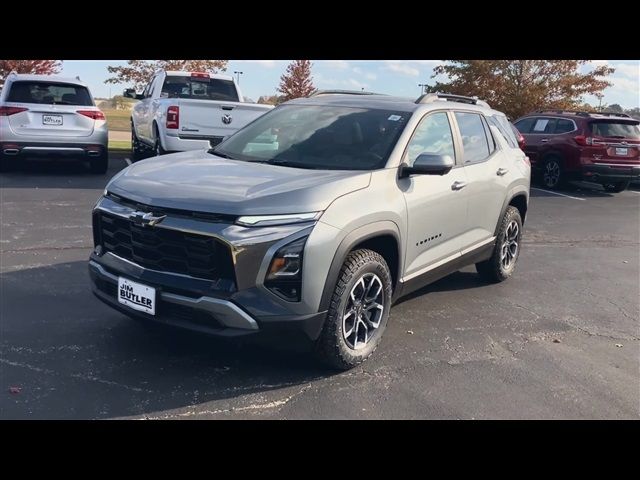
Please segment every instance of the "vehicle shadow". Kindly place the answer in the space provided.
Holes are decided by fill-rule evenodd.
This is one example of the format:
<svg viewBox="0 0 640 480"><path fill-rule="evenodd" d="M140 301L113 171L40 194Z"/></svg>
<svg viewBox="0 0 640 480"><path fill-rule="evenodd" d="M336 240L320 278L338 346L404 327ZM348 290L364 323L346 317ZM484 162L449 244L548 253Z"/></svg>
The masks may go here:
<svg viewBox="0 0 640 480"><path fill-rule="evenodd" d="M127 166L124 154L111 154L109 161L109 170L103 175L90 173L86 162L68 160L64 161L46 160L35 160L29 159L22 161L11 171L0 174L0 188L55 188L102 189L113 175Z"/></svg>
<svg viewBox="0 0 640 480"><path fill-rule="evenodd" d="M130 319L102 304L91 294L86 262L79 261L0 274L2 333L0 340L0 410L2 418L108 418L138 415L161 417L165 411L183 407L192 407L215 400L224 400L225 409L235 408L238 397L258 393L264 394L329 376L337 373L321 366L306 352L282 346L271 341L220 339L161 326L151 328ZM20 387L20 395L6 394L12 386Z"/></svg>
<svg viewBox="0 0 640 480"><path fill-rule="evenodd" d="M429 293L436 292L449 291L466 290L484 287L490 284L485 281L474 271L457 271L433 283L419 289L399 299L394 305L398 305L405 302Z"/></svg>
<svg viewBox="0 0 640 480"><path fill-rule="evenodd" d="M552 190L547 189L544 185L533 183L532 182L530 196L533 197L557 197L561 194L587 198L590 197L612 197L616 195L615 193L606 192L601 185L587 182L569 182L567 185L560 189Z"/></svg>

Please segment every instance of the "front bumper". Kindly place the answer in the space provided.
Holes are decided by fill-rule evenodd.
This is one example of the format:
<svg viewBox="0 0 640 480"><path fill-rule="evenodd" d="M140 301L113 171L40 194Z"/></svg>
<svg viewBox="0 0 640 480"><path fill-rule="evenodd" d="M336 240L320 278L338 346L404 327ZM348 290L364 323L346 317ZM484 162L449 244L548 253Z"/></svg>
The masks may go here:
<svg viewBox="0 0 640 480"><path fill-rule="evenodd" d="M614 181L629 181L640 178L640 165L608 164L592 164L588 165L583 165L581 171L581 179L584 180L598 183L602 183Z"/></svg>
<svg viewBox="0 0 640 480"><path fill-rule="evenodd" d="M188 232L216 238L228 246L233 260L234 278L232 283L166 271L159 267L140 264L101 247L100 217L103 213L128 218L134 208L103 196L94 209L94 240L97 246L90 256L89 271L95 295L101 300L116 309L129 315L215 335L230 336L244 335L269 330L293 330L302 332L310 339L318 338L326 313L304 303L285 301L263 285L261 280L272 257L272 252L282 244L308 234L313 227L307 224L248 229L231 223L206 221L169 215L153 229ZM118 276L156 288L156 316L141 313L119 303L117 299Z"/></svg>

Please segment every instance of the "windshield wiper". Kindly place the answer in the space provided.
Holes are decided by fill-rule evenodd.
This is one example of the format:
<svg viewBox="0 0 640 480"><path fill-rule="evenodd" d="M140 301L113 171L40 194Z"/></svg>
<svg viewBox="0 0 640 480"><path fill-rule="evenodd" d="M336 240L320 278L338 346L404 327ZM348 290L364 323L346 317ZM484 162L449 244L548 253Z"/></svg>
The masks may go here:
<svg viewBox="0 0 640 480"><path fill-rule="evenodd" d="M230 156L226 154L221 152L217 152L214 148L212 148L208 150L207 153L218 156L223 158L228 159L236 160L235 158Z"/></svg>
<svg viewBox="0 0 640 480"><path fill-rule="evenodd" d="M314 165L307 164L286 160L272 159L264 162L268 164L282 166L295 168L312 169L318 169L322 167Z"/></svg>

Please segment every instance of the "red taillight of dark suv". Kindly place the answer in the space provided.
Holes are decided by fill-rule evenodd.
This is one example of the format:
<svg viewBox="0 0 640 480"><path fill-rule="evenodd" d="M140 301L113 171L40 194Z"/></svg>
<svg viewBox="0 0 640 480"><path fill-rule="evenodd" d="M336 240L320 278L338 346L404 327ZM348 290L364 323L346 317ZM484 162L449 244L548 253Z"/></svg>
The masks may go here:
<svg viewBox="0 0 640 480"><path fill-rule="evenodd" d="M640 178L640 121L626 115L603 112L594 112L555 110L548 110L530 114L517 120L515 126L522 136L525 144L521 147L527 154L538 177L546 188L557 188L571 180L585 180L602 184L606 190L616 192L626 189L631 179Z"/></svg>

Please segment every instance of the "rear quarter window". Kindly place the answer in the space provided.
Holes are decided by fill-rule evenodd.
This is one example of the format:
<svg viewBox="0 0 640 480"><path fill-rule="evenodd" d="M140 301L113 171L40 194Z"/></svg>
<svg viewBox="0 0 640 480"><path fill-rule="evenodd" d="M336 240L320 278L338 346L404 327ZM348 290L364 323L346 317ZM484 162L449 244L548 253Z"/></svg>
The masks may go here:
<svg viewBox="0 0 640 480"><path fill-rule="evenodd" d="M20 103L69 105L80 106L93 106L94 103L87 88L83 86L64 83L60 83L39 81L17 81L12 83L6 101Z"/></svg>
<svg viewBox="0 0 640 480"><path fill-rule="evenodd" d="M514 124L515 126L521 134L524 134L529 133L536 119L535 117L528 117L530 118L525 118L518 121Z"/></svg>

